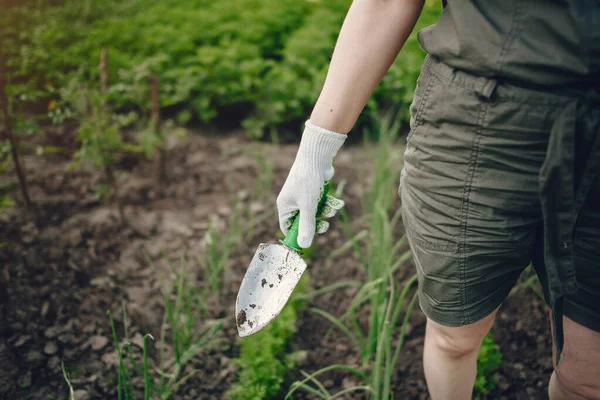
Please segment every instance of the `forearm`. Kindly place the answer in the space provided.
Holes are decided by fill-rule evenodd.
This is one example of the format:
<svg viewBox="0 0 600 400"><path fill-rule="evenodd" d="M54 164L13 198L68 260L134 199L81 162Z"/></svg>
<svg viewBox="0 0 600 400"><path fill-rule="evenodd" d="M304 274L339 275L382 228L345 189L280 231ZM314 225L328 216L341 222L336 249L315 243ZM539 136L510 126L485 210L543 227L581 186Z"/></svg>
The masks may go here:
<svg viewBox="0 0 600 400"><path fill-rule="evenodd" d="M423 6L423 0L354 0L342 26L332 57L325 83L310 118L315 125L337 132L346 133L351 129L370 96L393 62L414 27Z"/></svg>

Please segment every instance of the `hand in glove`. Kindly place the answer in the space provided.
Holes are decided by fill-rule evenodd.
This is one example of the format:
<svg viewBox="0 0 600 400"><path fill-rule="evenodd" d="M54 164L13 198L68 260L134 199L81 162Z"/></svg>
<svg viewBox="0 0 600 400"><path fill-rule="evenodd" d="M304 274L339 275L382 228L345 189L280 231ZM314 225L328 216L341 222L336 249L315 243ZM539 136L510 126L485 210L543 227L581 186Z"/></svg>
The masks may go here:
<svg viewBox="0 0 600 400"><path fill-rule="evenodd" d="M317 206L325 183L332 178L334 171L332 164L333 159L346 139L346 135L333 132L315 125L310 120L306 122L300 145L293 165L277 199L280 228L285 235L297 212L299 212L299 229L297 242L300 247L306 248L311 245L316 230L320 233L327 231L328 223L324 221L316 221ZM330 217L345 204L342 201L328 195L327 199L320 216Z"/></svg>

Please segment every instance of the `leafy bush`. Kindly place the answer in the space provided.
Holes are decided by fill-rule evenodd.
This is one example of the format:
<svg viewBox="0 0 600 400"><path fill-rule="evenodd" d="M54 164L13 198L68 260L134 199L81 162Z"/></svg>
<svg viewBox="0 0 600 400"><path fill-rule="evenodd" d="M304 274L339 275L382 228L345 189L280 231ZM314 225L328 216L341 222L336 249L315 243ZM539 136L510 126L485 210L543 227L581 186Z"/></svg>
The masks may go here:
<svg viewBox="0 0 600 400"><path fill-rule="evenodd" d="M329 61L337 36L351 0L222 0L218 1L194 0L183 2L172 0L152 0L141 2L134 0L62 0L59 6L25 6L9 8L0 15L0 45L10 42L15 50L10 57L11 68L27 88L30 99L57 96L56 88L63 86L74 71L85 70L88 80L97 81L98 50L108 46L110 55L109 81L116 87L110 92L111 102L123 109L139 108L142 100L126 90L135 85L136 71L145 70L161 78L161 106L178 115L178 120L185 123L194 118L204 121L210 121L232 106L245 121L243 125L258 137L268 128L304 118L314 103L323 84ZM424 56L413 35L376 92L375 101L407 106ZM439 0L427 0L417 28L433 23L440 11ZM15 90L14 96L25 94L25 87Z"/></svg>
<svg viewBox="0 0 600 400"><path fill-rule="evenodd" d="M498 376L495 372L499 369L503 362L502 359L502 354L498 345L494 340L492 335L489 332L484 338L478 354L477 365L477 375L474 387L474 392L479 395L487 395L493 390L494 390L498 381Z"/></svg>

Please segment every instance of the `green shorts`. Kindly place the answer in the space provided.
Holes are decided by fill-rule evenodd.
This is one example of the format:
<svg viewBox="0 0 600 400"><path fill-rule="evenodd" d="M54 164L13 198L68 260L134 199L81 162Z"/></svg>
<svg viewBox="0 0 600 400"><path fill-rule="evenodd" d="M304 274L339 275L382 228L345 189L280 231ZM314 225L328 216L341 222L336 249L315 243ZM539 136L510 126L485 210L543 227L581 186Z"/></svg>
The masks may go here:
<svg viewBox="0 0 600 400"><path fill-rule="evenodd" d="M548 297L548 277L544 260L544 230L553 228L544 225L539 191L541 171L548 149L550 133L558 114L578 98L572 94L520 87L459 71L428 57L420 75L411 109L411 129L408 135L399 192L402 200L403 220L419 277L419 299L422 310L430 319L447 326L462 326L476 322L493 312L505 299L525 268L532 262ZM573 240L573 257L578 291L564 297L564 315L578 323L596 331L600 331L600 180L597 175L589 191L576 223ZM586 129L595 134L600 130L600 122L593 126L583 124L576 129ZM589 121L600 121L600 111L599 107L591 108L595 114Z"/></svg>

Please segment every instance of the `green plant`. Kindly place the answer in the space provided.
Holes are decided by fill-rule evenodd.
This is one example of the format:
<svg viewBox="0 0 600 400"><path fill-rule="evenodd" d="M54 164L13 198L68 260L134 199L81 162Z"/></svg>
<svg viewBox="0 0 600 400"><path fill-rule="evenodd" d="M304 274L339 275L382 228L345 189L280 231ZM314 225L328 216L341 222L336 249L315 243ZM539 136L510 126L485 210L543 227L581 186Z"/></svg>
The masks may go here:
<svg viewBox="0 0 600 400"><path fill-rule="evenodd" d="M108 202L112 201L116 204L122 223L127 225L141 237L145 236L132 225L126 217L123 205L118 194L118 184L115 166L122 154L139 152L139 145L125 141L120 129L129 125L136 119L137 115L133 112L126 114L118 114L113 111L108 100L108 72L107 49L103 48L101 54L100 70L101 74L101 87L91 89L84 80L84 70L79 70L77 74L72 75L66 86L59 90L60 102L61 115L68 115L79 122L77 137L80 143L80 147L73 157L73 161L68 168L73 168L83 164L93 169L98 169L104 172L105 181L96 188L98 197Z"/></svg>
<svg viewBox="0 0 600 400"><path fill-rule="evenodd" d="M110 311L108 312L114 344L118 354L117 387L117 399L129 399L138 398L132 383L133 377L137 375L143 379L144 385L143 399L147 400L151 398L168 399L175 393L179 387L197 373L199 369L185 370L198 354L209 349L218 343L217 337L222 327L222 320L206 322L203 316L205 308L200 302L197 288L189 281L187 262L182 257L179 270L171 266L174 277L171 291L164 291L165 310L161 327L159 343L159 359L151 370L148 352L148 339L154 340L153 335L147 334L142 337L141 364L134 356L134 349L131 344L125 308L123 308L123 340L119 340L116 326Z"/></svg>
<svg viewBox="0 0 600 400"><path fill-rule="evenodd" d="M180 271L171 268L176 277L173 282L173 293L164 292L165 306L165 312L160 337L160 364L161 372L156 391L159 399L167 399L174 393L179 386L196 374L198 370L194 369L182 377L180 376L190 362L201 352L216 344L215 340L222 327L222 321L218 320L206 323L205 308L197 288L189 278L189 273L186 260L182 257L180 263ZM166 358L167 342L168 334L171 340L170 347L174 353L170 360Z"/></svg>
<svg viewBox="0 0 600 400"><path fill-rule="evenodd" d="M118 339L112 313L108 310L114 345L117 351L119 361L118 364L118 377L117 392L119 400L132 398L134 394L133 386L131 380L132 373L131 372L132 366L127 365L126 361L127 349L129 342L122 345ZM125 309L124 310L124 320L126 320Z"/></svg>
<svg viewBox="0 0 600 400"><path fill-rule="evenodd" d="M233 207L232 211L227 220L225 229L221 228L215 219L211 220L203 240L203 252L201 261L204 268L204 286L201 295L203 299L212 294L215 298L220 296L220 287L223 273L228 266L230 257L232 252L240 242L244 236L244 232L247 228L242 219L243 207L243 202L236 202Z"/></svg>
<svg viewBox="0 0 600 400"><path fill-rule="evenodd" d="M4 52L2 48L2 43L0 43L0 114L2 117L3 123L1 128L4 132L0 139L7 142L5 146L9 148L15 170L23 199L27 207L31 208L31 201L29 196L27 183L24 164L19 154L20 148L20 141L16 131L13 128L13 117L11 114L11 108L9 104L9 94L6 93L10 88L9 83L5 82L8 74Z"/></svg>
<svg viewBox="0 0 600 400"><path fill-rule="evenodd" d="M496 385L498 381L498 376L495 372L503 365L502 354L498 345L494 340L490 331L484 338L478 354L477 363L477 375L474 386L474 393L479 398L487 395L496 388Z"/></svg>
<svg viewBox="0 0 600 400"><path fill-rule="evenodd" d="M64 363L61 363L61 369L63 376L64 379L69 389L69 400L74 400L74 392L73 387L71 383L70 374L65 370Z"/></svg>
<svg viewBox="0 0 600 400"><path fill-rule="evenodd" d="M367 278L353 299L347 312L338 318L321 309L313 309L314 312L328 320L332 325L332 329L338 329L348 337L361 355L361 368L357 369L349 366L330 366L311 374L305 373L305 379L292 383L286 398L290 398L296 390L303 389L323 399L340 397L351 391L367 391L373 399L388 399L392 396L391 382L403 345L406 328L416 301L416 293L410 294L416 282L416 276L408 279L400 291L396 282L396 271L412 257L405 236L395 241L395 228L401 216L397 202L395 188L398 179L397 162L390 149L397 137L400 126L399 118L390 118L390 113L387 118L372 117L378 121L379 132L376 136L365 131L365 137L379 137L375 159L375 171L370 179L371 185L363 205L369 227L367 233L359 232L361 239L356 239L351 229L345 229L349 241L332 256L339 257L346 251L353 249L358 253L364 253L358 242L365 240L366 254L361 256ZM319 381L316 377L334 369L342 369L361 378L363 385L345 389L332 395ZM358 320L358 314L367 310L369 317L369 325L366 333L361 327ZM392 213L394 207L399 210Z"/></svg>
<svg viewBox="0 0 600 400"><path fill-rule="evenodd" d="M161 121L160 80L158 75L153 73L155 63L160 57L143 62L130 70L120 70L121 81L109 88L110 98L115 104L116 109L123 105L121 103L125 98L135 106L134 114L137 120L138 136L139 149L150 161L158 151L159 156L158 163L158 181L164 184L167 180L167 140L170 132L174 132L179 136L183 136L184 131L180 129L175 129L173 120Z"/></svg>
<svg viewBox="0 0 600 400"><path fill-rule="evenodd" d="M110 100L117 110L141 111L148 98L140 95L140 73L158 74L161 78L160 106L168 112L175 112L178 123L186 123L193 119L209 121L234 108L239 111L239 118L253 137L261 137L265 131L273 133L280 124L302 120L313 105L323 84L329 61L341 25L351 0L313 1L273 0L221 0L217 2L198 0L179 2L173 0L125 1L108 0L90 1L63 0L57 5L25 3L20 6L9 7L0 17L0 36L16 50L10 56L10 66L23 77L27 77L27 99L55 98L58 88L63 86L79 68L89 71L90 90L97 86L96 55L99 48L111 48L111 61L107 73L113 87L109 91ZM402 106L404 120L424 55L413 33L373 96L378 105ZM441 9L439 0L426 0L417 29L434 23ZM53 118L59 120L67 116L64 108L52 108ZM368 120L366 115L360 118L359 125Z"/></svg>
<svg viewBox="0 0 600 400"><path fill-rule="evenodd" d="M9 207L14 207L15 203L12 199L11 200L7 194L1 194L0 197L0 214L5 213L6 213L5 209Z"/></svg>
<svg viewBox="0 0 600 400"><path fill-rule="evenodd" d="M257 333L242 340L239 358L234 361L239 367L238 380L227 393L228 398L238 400L256 400L273 398L280 392L286 372L294 368L305 352L288 353L288 341L297 331L296 325L297 315L303 307L303 301L296 296L305 294L308 283L308 273L305 272L291 298L278 316L268 325Z"/></svg>

